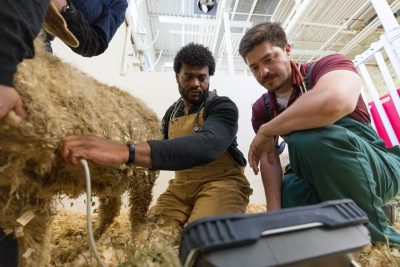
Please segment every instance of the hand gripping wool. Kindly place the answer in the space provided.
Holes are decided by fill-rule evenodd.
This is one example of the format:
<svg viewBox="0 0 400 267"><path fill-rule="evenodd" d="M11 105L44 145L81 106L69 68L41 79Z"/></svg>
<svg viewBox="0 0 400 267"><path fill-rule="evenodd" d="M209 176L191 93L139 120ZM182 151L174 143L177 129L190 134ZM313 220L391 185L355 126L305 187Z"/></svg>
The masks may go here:
<svg viewBox="0 0 400 267"><path fill-rule="evenodd" d="M18 238L19 244L20 265L43 266L48 256L44 253L48 239L48 231L55 197L61 193L73 198L85 192L85 181L82 166L69 166L57 155L56 151L62 137L70 135L95 134L125 143L130 142L138 142L161 137L159 120L153 111L137 98L115 87L104 85L56 57L43 51L40 46L34 59L25 61L19 65L15 80L15 87L22 97L29 114L28 120L24 121L11 112L0 124L0 226L8 232L13 231ZM130 219L133 228L146 220L146 215L152 196L151 191L158 173L143 168L123 166L106 168L89 163L92 179L92 192L100 198L99 217L95 233L98 239L119 213L122 192L129 191ZM25 212L33 212L33 216L28 216L30 222L16 222Z"/></svg>

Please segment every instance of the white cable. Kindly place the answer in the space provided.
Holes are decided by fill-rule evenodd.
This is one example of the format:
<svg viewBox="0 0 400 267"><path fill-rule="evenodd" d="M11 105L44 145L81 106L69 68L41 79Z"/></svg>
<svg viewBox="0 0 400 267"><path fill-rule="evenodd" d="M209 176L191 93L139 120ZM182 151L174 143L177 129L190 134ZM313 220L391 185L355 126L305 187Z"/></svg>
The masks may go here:
<svg viewBox="0 0 400 267"><path fill-rule="evenodd" d="M86 188L86 192L87 196L86 201L87 223L87 230L89 241L89 245L91 250L94 255L97 262L101 267L105 267L105 265L100 258L100 257L97 251L95 242L93 234L91 218L91 181L90 172L87 161L84 159L79 159L79 160L83 167L85 172Z"/></svg>
<svg viewBox="0 0 400 267"><path fill-rule="evenodd" d="M146 69L144 70L147 71L151 71L158 63L162 55L163 51L164 50L160 50L159 55L157 59L153 65Z"/></svg>
<svg viewBox="0 0 400 267"><path fill-rule="evenodd" d="M160 31L158 30L156 35L153 41L144 48L145 51L149 49L157 40L159 36Z"/></svg>

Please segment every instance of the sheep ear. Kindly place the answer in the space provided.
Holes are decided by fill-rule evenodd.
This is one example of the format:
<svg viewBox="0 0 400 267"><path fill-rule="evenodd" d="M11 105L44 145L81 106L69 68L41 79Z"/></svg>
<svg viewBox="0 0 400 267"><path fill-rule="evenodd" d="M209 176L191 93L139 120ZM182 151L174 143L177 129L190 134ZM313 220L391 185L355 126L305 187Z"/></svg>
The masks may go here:
<svg viewBox="0 0 400 267"><path fill-rule="evenodd" d="M74 47L78 47L79 45L79 41L69 29L65 20L60 13L54 4L50 0L50 4L48 8L44 23L43 24L43 28L49 33L56 36L62 40L63 42L69 46Z"/></svg>

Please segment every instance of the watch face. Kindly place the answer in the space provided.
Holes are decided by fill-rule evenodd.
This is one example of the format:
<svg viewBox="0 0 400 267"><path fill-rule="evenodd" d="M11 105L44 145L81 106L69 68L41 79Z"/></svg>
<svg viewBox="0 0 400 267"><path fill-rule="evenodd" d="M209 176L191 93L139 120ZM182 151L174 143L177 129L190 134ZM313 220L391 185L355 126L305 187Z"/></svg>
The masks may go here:
<svg viewBox="0 0 400 267"><path fill-rule="evenodd" d="M197 125L194 125L193 129L193 133L196 133L200 131L200 126L196 124Z"/></svg>

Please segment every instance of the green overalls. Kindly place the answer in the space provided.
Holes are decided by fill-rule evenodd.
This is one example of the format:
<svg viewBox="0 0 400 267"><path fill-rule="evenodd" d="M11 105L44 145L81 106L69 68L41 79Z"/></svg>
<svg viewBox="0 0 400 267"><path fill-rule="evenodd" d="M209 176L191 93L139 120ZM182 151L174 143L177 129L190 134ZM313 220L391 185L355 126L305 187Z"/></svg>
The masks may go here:
<svg viewBox="0 0 400 267"><path fill-rule="evenodd" d="M245 213L252 190L244 174L244 167L239 165L233 158L227 150L219 158L214 161L207 164L175 172L175 179L170 180L167 190L158 198L152 213L170 219L177 221L182 225L202 217L233 213ZM176 138L193 134L193 128L196 123L196 119L197 113L176 118L169 122L168 135L170 139ZM204 110L204 106L199 112L198 120L197 124L201 127L204 122L203 116Z"/></svg>
<svg viewBox="0 0 400 267"><path fill-rule="evenodd" d="M400 147L385 148L383 142L370 125L360 123L348 117L344 117L331 126L294 132L283 137L288 145L290 161L290 166L285 173L283 181L282 194L282 208L313 204L323 201L344 198L352 198L356 204L366 212L369 218L368 226L373 241L389 242L393 244L400 244L400 234L388 225L388 221L381 207L385 203L392 199L398 193L400 177Z"/></svg>

